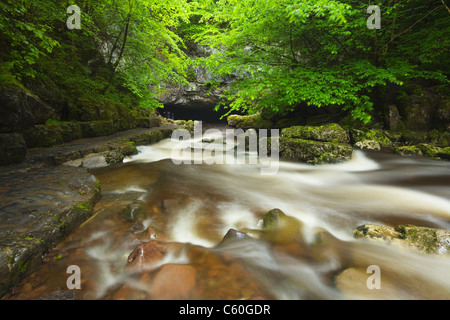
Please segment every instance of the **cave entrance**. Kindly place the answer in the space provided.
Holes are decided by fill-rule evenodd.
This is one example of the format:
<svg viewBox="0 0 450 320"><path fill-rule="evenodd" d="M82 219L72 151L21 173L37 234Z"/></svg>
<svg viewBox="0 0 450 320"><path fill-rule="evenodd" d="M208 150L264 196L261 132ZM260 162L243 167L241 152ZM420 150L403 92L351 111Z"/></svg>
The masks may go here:
<svg viewBox="0 0 450 320"><path fill-rule="evenodd" d="M218 123L227 123L226 117L222 119L220 119L222 115L226 113L226 110L222 107L217 111L214 110L215 105L195 106L183 106L172 104L165 104L163 109L159 110L159 112L162 116L166 116L166 112L170 112L175 120L196 120L211 124Z"/></svg>

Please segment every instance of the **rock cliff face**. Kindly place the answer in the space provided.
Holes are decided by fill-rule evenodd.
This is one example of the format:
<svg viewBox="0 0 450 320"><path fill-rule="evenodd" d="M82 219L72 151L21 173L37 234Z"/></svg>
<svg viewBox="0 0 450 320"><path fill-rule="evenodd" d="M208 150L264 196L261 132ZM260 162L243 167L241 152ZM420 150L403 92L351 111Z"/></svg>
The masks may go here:
<svg viewBox="0 0 450 320"><path fill-rule="evenodd" d="M216 77L203 66L198 65L190 68L188 72L189 85L179 84L173 84L167 87L165 93L159 97L159 101L168 107L173 106L191 109L211 110L218 103L223 101L223 91L229 88L229 86L233 80L232 78L222 78ZM197 44L192 43L188 44L187 55L194 60L201 57L205 57L211 54L212 50L210 48ZM219 86L212 88L209 82L212 81L219 83Z"/></svg>

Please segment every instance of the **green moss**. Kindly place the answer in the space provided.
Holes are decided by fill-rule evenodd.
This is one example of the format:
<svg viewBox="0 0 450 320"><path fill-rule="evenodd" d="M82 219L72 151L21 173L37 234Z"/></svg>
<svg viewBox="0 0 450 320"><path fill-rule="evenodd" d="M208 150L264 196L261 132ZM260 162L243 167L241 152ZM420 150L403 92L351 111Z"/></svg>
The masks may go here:
<svg viewBox="0 0 450 320"><path fill-rule="evenodd" d="M334 142L347 143L351 140L346 130L342 129L339 124L333 123L324 125L320 126L296 126L282 129L281 134L284 137L291 138L295 138L307 140L311 140L327 142Z"/></svg>
<svg viewBox="0 0 450 320"><path fill-rule="evenodd" d="M92 209L92 204L90 203L77 203L75 206L75 207L77 210L86 211L91 211Z"/></svg>
<svg viewBox="0 0 450 320"><path fill-rule="evenodd" d="M94 187L95 191L98 193L102 192L101 191L101 185L100 180L96 177L95 176L96 183Z"/></svg>
<svg viewBox="0 0 450 320"><path fill-rule="evenodd" d="M391 146L392 142L384 131L379 129L351 129L350 132L352 139L354 143L366 140L369 140L376 141L383 147Z"/></svg>
<svg viewBox="0 0 450 320"><path fill-rule="evenodd" d="M420 148L416 146L402 146L400 147L396 147L394 148L394 152L403 156L410 156L417 155L422 156L423 154Z"/></svg>
<svg viewBox="0 0 450 320"><path fill-rule="evenodd" d="M29 263L29 261L19 261L18 264L18 270L21 275L25 274L27 270Z"/></svg>
<svg viewBox="0 0 450 320"><path fill-rule="evenodd" d="M28 241L36 241L36 240L40 242L40 243L44 243L44 240L42 238L28 237L23 238Z"/></svg>
<svg viewBox="0 0 450 320"><path fill-rule="evenodd" d="M401 237L422 251L429 253L435 253L437 250L437 245L438 241L435 229L423 227L419 227L410 225L401 225L396 228L396 231L399 231L401 233Z"/></svg>
<svg viewBox="0 0 450 320"><path fill-rule="evenodd" d="M293 160L297 160L313 164L332 163L336 163L350 159L353 151L352 146L348 144L325 142L281 137L279 140L281 157Z"/></svg>
<svg viewBox="0 0 450 320"><path fill-rule="evenodd" d="M447 148L443 148L439 151L438 156L441 158L445 159L450 160L450 147L445 147Z"/></svg>
<svg viewBox="0 0 450 320"><path fill-rule="evenodd" d="M439 155L441 150L441 148L431 144L419 144L417 147L419 148L424 156L436 159L439 159Z"/></svg>

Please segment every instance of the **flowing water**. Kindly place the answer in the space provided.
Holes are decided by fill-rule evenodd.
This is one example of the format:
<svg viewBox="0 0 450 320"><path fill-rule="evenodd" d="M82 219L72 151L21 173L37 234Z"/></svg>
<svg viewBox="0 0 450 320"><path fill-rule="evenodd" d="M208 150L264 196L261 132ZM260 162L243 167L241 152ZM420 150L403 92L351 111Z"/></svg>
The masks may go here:
<svg viewBox="0 0 450 320"><path fill-rule="evenodd" d="M385 153L367 153L355 151L351 160L345 163L315 166L295 162L279 161L277 174L261 175L261 163L249 164L256 154L248 152L245 164L174 164L172 149L181 142L168 139L153 145L138 147L139 154L118 165L92 171L102 184L102 198L95 207L95 215L76 230L47 256L43 266L24 280L9 298L29 299L66 289L67 265L78 265L81 271L81 290L77 290L79 299L162 299L166 298L217 299L450 299L450 255L428 255L387 245L353 238L353 229L365 223L393 226L408 224L450 229L450 163L418 158L407 158ZM163 257L139 272L127 266L130 254L138 245L153 239L179 245L165 247ZM264 213L277 207L287 215L297 219L300 236L289 238L289 234L268 236L261 230ZM166 280L166 287L158 291L155 276L164 264L190 266L179 279L189 281L189 291L177 296L177 284ZM232 241L218 245L230 228L249 234L255 241ZM381 289L369 289L367 268L372 265L379 266ZM125 208L136 201L144 206L144 214L132 219L124 217ZM207 146L216 138L221 138L221 132L216 132L208 139L196 139L195 143ZM231 147L217 139L213 142L226 148ZM187 280L194 273L194 281ZM179 160L191 154L186 152Z"/></svg>

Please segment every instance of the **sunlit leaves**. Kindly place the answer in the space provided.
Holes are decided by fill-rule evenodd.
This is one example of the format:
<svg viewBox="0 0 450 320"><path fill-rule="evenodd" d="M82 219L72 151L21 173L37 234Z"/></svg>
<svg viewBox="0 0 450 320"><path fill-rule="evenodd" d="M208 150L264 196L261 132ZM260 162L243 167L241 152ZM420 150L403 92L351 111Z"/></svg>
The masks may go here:
<svg viewBox="0 0 450 320"><path fill-rule="evenodd" d="M369 30L366 26L368 4L353 0L299 0L198 0L203 16L201 22L205 25L195 39L218 50L202 62L217 74L224 76L233 76L237 79L228 92L228 98L232 101L230 109L253 112L263 109L268 112L281 112L294 109L301 104L319 107L337 104L350 111L354 117L366 122L370 119L368 112L372 111L374 95L377 89L393 85L402 85L409 79L415 78L432 79L446 83L448 74L438 69L430 70L436 64L448 69L446 62L436 62L436 58L444 57L443 52L449 49L448 43L450 28L447 15L439 14L434 4L431 9L426 1L396 1L375 3L382 7L383 30ZM423 19L427 15L434 16L435 21ZM424 23L420 28L412 28L420 23ZM429 70L424 69L428 64Z"/></svg>

